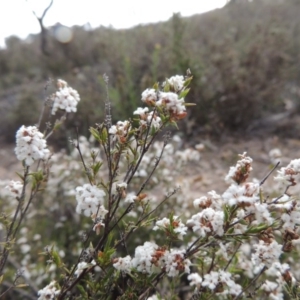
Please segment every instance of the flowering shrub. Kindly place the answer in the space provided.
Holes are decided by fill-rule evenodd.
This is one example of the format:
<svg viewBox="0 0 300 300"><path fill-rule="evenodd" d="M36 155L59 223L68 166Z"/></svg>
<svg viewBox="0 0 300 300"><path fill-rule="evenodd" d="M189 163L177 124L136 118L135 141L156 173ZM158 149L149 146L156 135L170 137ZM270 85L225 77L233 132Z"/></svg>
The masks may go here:
<svg viewBox="0 0 300 300"><path fill-rule="evenodd" d="M273 195L267 196L262 187L278 165L261 181L250 180L253 160L244 152L235 166L231 167L225 178L228 188L221 194L211 190L206 196L201 195L193 201L194 209L183 205L183 201L175 202L178 192L176 188L162 195L163 186L172 184L172 172L180 172L187 161L200 158L197 149L176 150L176 143L181 142L178 137L172 140L169 133L164 134L162 141L155 141L166 126L174 125L187 115L185 99L191 78L178 75L167 79L162 85L156 84L142 93L141 99L147 106L133 111L133 118L112 124L109 99L105 104L106 116L104 122L90 128L91 140L81 137L71 142L76 148L68 155L62 152L51 155L47 147L47 139L64 119L57 121L52 128L48 125L44 133L40 132L40 125L27 127L22 126L17 133L16 157L23 162L24 173L20 175L20 181L9 181L6 189L7 197L15 198L2 206L8 211L1 216L1 234L4 238L1 247L0 265L1 297L21 294L22 299L223 299L241 299L247 297L258 299L273 299L296 298L299 292L298 285L300 278L298 258L300 213L299 196L295 189L300 177L300 159L294 159L286 166L277 171L275 179L280 185ZM58 80L59 91L50 97L52 114L58 108L68 113L75 110L80 95L63 81ZM30 255L34 247L38 247L39 259ZM44 227L32 226L35 217ZM21 268L13 275L10 264ZM23 257L21 262L14 263L16 257ZM54 232L58 233L55 237L47 238ZM50 226L53 217L58 220Z"/></svg>

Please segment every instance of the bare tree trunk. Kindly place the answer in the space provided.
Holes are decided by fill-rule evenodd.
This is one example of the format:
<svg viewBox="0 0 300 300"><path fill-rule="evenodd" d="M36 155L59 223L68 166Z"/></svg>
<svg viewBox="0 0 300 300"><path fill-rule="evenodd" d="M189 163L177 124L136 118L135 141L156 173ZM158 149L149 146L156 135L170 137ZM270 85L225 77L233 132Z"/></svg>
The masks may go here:
<svg viewBox="0 0 300 300"><path fill-rule="evenodd" d="M53 3L54 0L51 0L49 5L48 6L44 11L41 17L38 17L35 11L33 9L32 12L37 19L39 23L41 30L41 43L40 47L43 54L47 56L50 56L50 54L47 48L47 30L44 25L43 22L44 18L51 7Z"/></svg>

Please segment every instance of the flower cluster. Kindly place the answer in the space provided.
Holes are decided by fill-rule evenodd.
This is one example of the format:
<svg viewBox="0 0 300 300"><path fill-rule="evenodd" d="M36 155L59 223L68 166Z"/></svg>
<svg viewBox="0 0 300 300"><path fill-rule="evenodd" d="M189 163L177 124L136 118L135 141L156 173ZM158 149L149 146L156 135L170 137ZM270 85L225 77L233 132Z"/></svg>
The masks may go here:
<svg viewBox="0 0 300 300"><path fill-rule="evenodd" d="M146 89L142 94L142 101L148 105L156 107L158 110L162 110L166 111L169 115L171 120L175 121L182 119L187 115L186 110L184 98L185 94L185 88L188 83L189 78L185 78L182 76L177 75L165 80L167 81L163 85L165 91L157 91L154 89Z"/></svg>
<svg viewBox="0 0 300 300"><path fill-rule="evenodd" d="M56 297L60 292L55 286L56 282L54 281L52 281L52 282L41 290L39 290L38 295L38 300L54 300Z"/></svg>
<svg viewBox="0 0 300 300"><path fill-rule="evenodd" d="M182 272L189 273L191 264L190 260L185 258L185 251L173 249L169 250L159 246L152 242L145 242L143 246L138 246L135 250L135 255L132 259L129 255L124 258L116 258L113 265L117 270L122 271L126 273L130 273L134 270L146 274L151 274L156 272L160 270L164 270L169 277L173 277L177 275Z"/></svg>
<svg viewBox="0 0 300 300"><path fill-rule="evenodd" d="M218 271L219 272L213 271L204 275L204 278L202 283L200 284L204 287L206 287L213 291L214 291L219 294L224 295L230 294L233 295L238 295L242 292L242 287L238 284L236 284L234 280L231 279L232 275L231 273L222 270ZM199 283L199 278L197 280Z"/></svg>
<svg viewBox="0 0 300 300"><path fill-rule="evenodd" d="M184 76L180 75L176 75L169 78L167 78L163 85L164 86L168 85L171 91L175 92L176 93L181 92L183 90L185 82Z"/></svg>
<svg viewBox="0 0 300 300"><path fill-rule="evenodd" d="M107 212L107 211L104 207L104 202L105 192L97 187L90 184L84 184L84 185L76 188L76 197L77 203L76 212L80 214L82 213L86 216L88 216L104 218Z"/></svg>
<svg viewBox="0 0 300 300"><path fill-rule="evenodd" d="M294 159L289 163L287 167L282 167L278 172L278 174L274 179L282 183L283 185L288 186L292 186L296 185L296 181L298 177L299 179L300 169L300 159Z"/></svg>
<svg viewBox="0 0 300 300"><path fill-rule="evenodd" d="M216 211L213 209L209 207L192 216L191 219L187 220L187 226L193 230L193 231L198 233L200 237L205 237L209 234L215 234L221 237L224 233L223 225L224 221L224 215L223 211Z"/></svg>
<svg viewBox="0 0 300 300"><path fill-rule="evenodd" d="M72 112L76 112L77 110L77 105L80 100L80 97L77 91L70 87L68 85L66 81L60 79L57 81L58 91L51 97L53 98L52 115L55 115L58 109L64 110L69 113Z"/></svg>
<svg viewBox="0 0 300 300"><path fill-rule="evenodd" d="M116 140L120 143L124 143L127 141L127 137L131 127L131 125L129 121L118 121L116 125L111 126L111 127L109 130L109 134L113 135L113 138L116 142Z"/></svg>
<svg viewBox="0 0 300 300"><path fill-rule="evenodd" d="M20 181L16 181L12 180L13 181L10 181L9 185L6 186L6 189L8 189L10 193L13 197L18 198L20 197L23 189L23 185Z"/></svg>
<svg viewBox="0 0 300 300"><path fill-rule="evenodd" d="M50 152L47 148L46 140L44 139L44 135L40 132L36 126L31 126L25 127L24 125L17 131L16 138L16 145L15 152L18 160L23 161L24 159L25 164L28 166L32 165L35 161L42 159L42 160L47 158Z"/></svg>
<svg viewBox="0 0 300 300"><path fill-rule="evenodd" d="M132 114L137 115L141 116L140 117L140 126L142 129L147 128L147 126L151 124L156 130L159 129L162 124L161 118L153 111L152 111L148 113L149 109L147 107L143 108L140 108L140 107Z"/></svg>
<svg viewBox="0 0 300 300"><path fill-rule="evenodd" d="M240 184L246 181L249 175L252 170L252 158L246 156L246 152L239 156L242 158L237 162L236 166L230 168L229 172L225 178L226 183L235 183Z"/></svg>
<svg viewBox="0 0 300 300"><path fill-rule="evenodd" d="M173 232L179 239L183 239L183 235L185 235L188 228L185 226L179 218L178 216L172 216L169 218L164 218L161 220L156 221L156 226L152 229L155 230L161 229L165 231L167 235L172 235Z"/></svg>

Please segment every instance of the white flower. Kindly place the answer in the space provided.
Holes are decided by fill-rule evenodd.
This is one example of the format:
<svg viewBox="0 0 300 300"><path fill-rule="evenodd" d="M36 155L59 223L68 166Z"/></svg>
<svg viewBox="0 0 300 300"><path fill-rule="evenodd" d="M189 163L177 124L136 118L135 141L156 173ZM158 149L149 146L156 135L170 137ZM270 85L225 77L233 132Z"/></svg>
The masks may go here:
<svg viewBox="0 0 300 300"><path fill-rule="evenodd" d="M178 238L181 239L183 239L183 235L185 235L188 228L182 223L178 216L173 216L172 224L170 224L170 219L168 218L164 218L161 220L156 221L156 226L152 229L154 230L163 229L161 230L167 229L168 231L169 227L172 227L173 231L178 234Z"/></svg>
<svg viewBox="0 0 300 300"><path fill-rule="evenodd" d="M114 261L113 267L118 270L126 273L130 273L131 267L131 258L128 254L126 257L122 258L116 258Z"/></svg>
<svg viewBox="0 0 300 300"><path fill-rule="evenodd" d="M157 116L153 111L149 113L147 117L147 123L150 124L151 122L151 126L152 126L156 129L158 129L161 125L161 118L158 116ZM154 113L154 117L153 115Z"/></svg>
<svg viewBox="0 0 300 300"><path fill-rule="evenodd" d="M223 225L224 215L223 211L216 211L209 207L200 212L195 215L193 215L191 219L187 220L187 226L192 228L193 231L199 233L200 237L204 237L209 233L214 233L220 236L222 236L224 233Z"/></svg>
<svg viewBox="0 0 300 300"><path fill-rule="evenodd" d="M64 110L67 112L76 112L77 110L77 105L80 100L80 97L77 91L70 87L68 87L68 84L64 81L59 79L57 84L59 88L59 89L53 96L53 98L52 115L56 115L55 114L58 109Z"/></svg>
<svg viewBox="0 0 300 300"><path fill-rule="evenodd" d="M175 75L168 79L164 82L163 86L168 82L169 86L170 84L171 89L177 92L181 91L183 89L185 80L184 81L184 76L180 75Z"/></svg>
<svg viewBox="0 0 300 300"><path fill-rule="evenodd" d="M255 251L256 252L252 254L252 258L251 258L254 265L264 265L268 267L269 267L275 262L277 262L282 252L282 245L279 244L275 241L269 244L264 242L265 241L260 240L259 244L255 244L253 247Z"/></svg>
<svg viewBox="0 0 300 300"><path fill-rule="evenodd" d="M170 92L161 92L159 95L159 99L156 103L156 106L164 108L170 113L171 117L172 117L178 120L184 118L186 115L186 109L184 105L184 100L183 98L179 99L178 95L176 93Z"/></svg>
<svg viewBox="0 0 300 300"><path fill-rule="evenodd" d="M86 216L96 215L97 213L98 207L99 209L98 216L102 218L104 218L104 217L107 212L103 205L104 203L105 192L97 187L98 186L93 186L90 184L84 184L81 188L81 186L76 188L76 197L77 203L76 212L80 214L82 213Z"/></svg>
<svg viewBox="0 0 300 300"><path fill-rule="evenodd" d="M109 134L113 135L114 137L112 138L116 141L117 140L121 143L122 143L126 142L126 138L131 127L130 122L126 120L127 121L118 121L116 125L111 126L111 127L109 130Z"/></svg>
<svg viewBox="0 0 300 300"><path fill-rule="evenodd" d="M249 175L252 170L252 158L246 156L246 152L244 152L243 155L239 155L241 159L237 161L237 162L236 166L232 166L229 171L224 180L228 183L237 183L239 184L245 182Z"/></svg>
<svg viewBox="0 0 300 300"><path fill-rule="evenodd" d="M11 195L12 196L16 198L19 198L21 195L23 188L23 184L19 181L12 181L14 180L10 181L9 185L4 188L8 189Z"/></svg>
<svg viewBox="0 0 300 300"><path fill-rule="evenodd" d="M250 206L245 208L245 210L247 214L254 213L255 215L255 222L256 224L260 224L262 223L270 225L273 223L274 223L274 219L271 215L268 205L266 203L262 203L258 202Z"/></svg>
<svg viewBox="0 0 300 300"><path fill-rule="evenodd" d="M276 282L271 282L273 281L266 280L262 286L259 288L266 292L268 299L277 300L282 300L284 299L284 295L282 292L282 286L280 285Z"/></svg>
<svg viewBox="0 0 300 300"><path fill-rule="evenodd" d="M94 260L90 263L82 262L78 263L77 267L74 274L78 277L83 271L85 269L86 269L91 266L96 265L96 263Z"/></svg>
<svg viewBox="0 0 300 300"><path fill-rule="evenodd" d="M289 229L287 228L293 229L296 225L300 224L300 211L292 211L289 213L285 213L281 215L281 219L283 222L283 229Z"/></svg>
<svg viewBox="0 0 300 300"><path fill-rule="evenodd" d="M288 186L291 185L297 185L296 178L300 177L298 176L300 172L300 159L294 159L289 163L287 167L283 167L279 170L277 171L278 175L279 176L274 177L274 179L280 182L284 185Z"/></svg>
<svg viewBox="0 0 300 300"><path fill-rule="evenodd" d="M28 166L33 165L34 161L47 158L50 152L47 148L46 140L44 139L44 135L40 132L36 126L31 126L25 127L24 125L17 131L16 138L16 146L15 151L17 158L21 161L25 160L25 164Z"/></svg>
<svg viewBox="0 0 300 300"><path fill-rule="evenodd" d="M207 286L209 289L214 290L218 284L219 280L219 273L214 271L212 271L208 274L205 274L204 277L204 279L202 283L202 286Z"/></svg>
<svg viewBox="0 0 300 300"><path fill-rule="evenodd" d="M116 184L117 188L118 190L118 188L121 189L127 189L127 183L125 182L120 182L122 183L118 183Z"/></svg>
<svg viewBox="0 0 300 300"><path fill-rule="evenodd" d="M142 108L138 107L137 110L136 110L132 113L135 115L140 115L142 117L149 111L148 107Z"/></svg>
<svg viewBox="0 0 300 300"><path fill-rule="evenodd" d="M214 209L215 210L222 210L223 200L221 196L217 194L213 189L212 191L208 192L208 198L207 196L203 196L193 201L193 204L195 208L206 208L210 207Z"/></svg>
<svg viewBox="0 0 300 300"><path fill-rule="evenodd" d="M282 155L281 150L277 148L273 148L275 149L270 150L269 155L270 161L271 159L272 164L276 165L279 162Z"/></svg>
<svg viewBox="0 0 300 300"><path fill-rule="evenodd" d="M136 268L136 271L150 274L153 273L153 269L152 256L155 252L155 251L158 247L155 243L147 242L145 242L143 246L138 246L135 250L135 255L131 262L133 268Z"/></svg>
<svg viewBox="0 0 300 300"><path fill-rule="evenodd" d="M153 89L146 89L142 94L142 98L141 100L147 104L149 105L153 105L157 100L157 92Z"/></svg>
<svg viewBox="0 0 300 300"><path fill-rule="evenodd" d="M187 278L190 282L190 286L191 286L195 285L196 286L201 284L202 282L202 277L197 273L191 273L190 276L189 274Z"/></svg>
<svg viewBox="0 0 300 300"><path fill-rule="evenodd" d="M162 259L163 263L163 267L166 271L169 277L173 277L177 276L180 272L190 273L190 268L191 263L189 259L185 259L184 256L185 252L182 250L171 250L170 252L165 250L165 254L164 254Z"/></svg>
<svg viewBox="0 0 300 300"><path fill-rule="evenodd" d="M128 203L134 203L135 201L136 199L137 201L137 196L133 193L129 193L125 199L125 201L123 202Z"/></svg>
<svg viewBox="0 0 300 300"><path fill-rule="evenodd" d="M259 184L248 182L248 183L241 185L237 185L233 183L224 193L222 197L225 203L231 206L236 205L249 206L259 201Z"/></svg>
<svg viewBox="0 0 300 300"><path fill-rule="evenodd" d="M58 289L55 287L56 282L54 281L52 281L52 282L41 290L39 290L38 295L38 300L54 300L56 296L60 293L60 290L56 290Z"/></svg>
<svg viewBox="0 0 300 300"><path fill-rule="evenodd" d="M158 295L153 295L150 297L146 299L149 300L159 300L161 299L156 296ZM163 299L162 298L162 300L163 300Z"/></svg>

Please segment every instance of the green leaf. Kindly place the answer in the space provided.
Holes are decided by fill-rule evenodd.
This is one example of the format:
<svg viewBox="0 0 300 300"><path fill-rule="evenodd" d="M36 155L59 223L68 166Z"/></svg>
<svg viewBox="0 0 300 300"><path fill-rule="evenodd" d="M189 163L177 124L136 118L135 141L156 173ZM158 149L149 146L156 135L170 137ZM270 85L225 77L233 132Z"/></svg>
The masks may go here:
<svg viewBox="0 0 300 300"><path fill-rule="evenodd" d="M177 123L175 121L171 121L173 122L170 122L170 125L174 126L178 131L179 129Z"/></svg>
<svg viewBox="0 0 300 300"><path fill-rule="evenodd" d="M180 93L180 94L178 98L181 99L181 98L185 98L188 93L189 93L190 89L188 88L184 90Z"/></svg>
<svg viewBox="0 0 300 300"><path fill-rule="evenodd" d="M198 104L194 103L183 103L182 105L187 107L191 106L195 106Z"/></svg>
<svg viewBox="0 0 300 300"><path fill-rule="evenodd" d="M184 87L187 87L191 82L193 78L193 76L189 77L189 78L185 80L184 85Z"/></svg>
<svg viewBox="0 0 300 300"><path fill-rule="evenodd" d="M79 291L81 294L81 296L84 297L80 299L88 299L88 294L83 286L78 284L77 287Z"/></svg>
<svg viewBox="0 0 300 300"><path fill-rule="evenodd" d="M107 142L108 134L107 129L104 127L101 132L100 137L102 143L106 143Z"/></svg>
<svg viewBox="0 0 300 300"><path fill-rule="evenodd" d="M270 226L266 224L262 224L260 225L251 227L245 232L246 234L249 233L258 233L265 230Z"/></svg>
<svg viewBox="0 0 300 300"><path fill-rule="evenodd" d="M164 92L169 92L170 90L170 85L166 79L166 83L164 87Z"/></svg>
<svg viewBox="0 0 300 300"><path fill-rule="evenodd" d="M159 89L159 83L157 82L153 85L153 89L156 91L160 90Z"/></svg>
<svg viewBox="0 0 300 300"><path fill-rule="evenodd" d="M92 127L90 127L89 130L92 135L95 139L96 141L100 142L100 136L98 130Z"/></svg>
<svg viewBox="0 0 300 300"><path fill-rule="evenodd" d="M14 287L18 288L22 288L27 287L30 285L26 284L19 284Z"/></svg>
<svg viewBox="0 0 300 300"><path fill-rule="evenodd" d="M96 173L98 173L100 169L103 164L102 162L97 162L96 164L92 166L92 168L94 176L98 174Z"/></svg>
<svg viewBox="0 0 300 300"><path fill-rule="evenodd" d="M24 176L21 174L17 172L16 173L20 178L24 183Z"/></svg>
<svg viewBox="0 0 300 300"><path fill-rule="evenodd" d="M53 261L58 268L60 268L62 264L61 259L57 251L53 250L52 251L51 256L52 254Z"/></svg>

